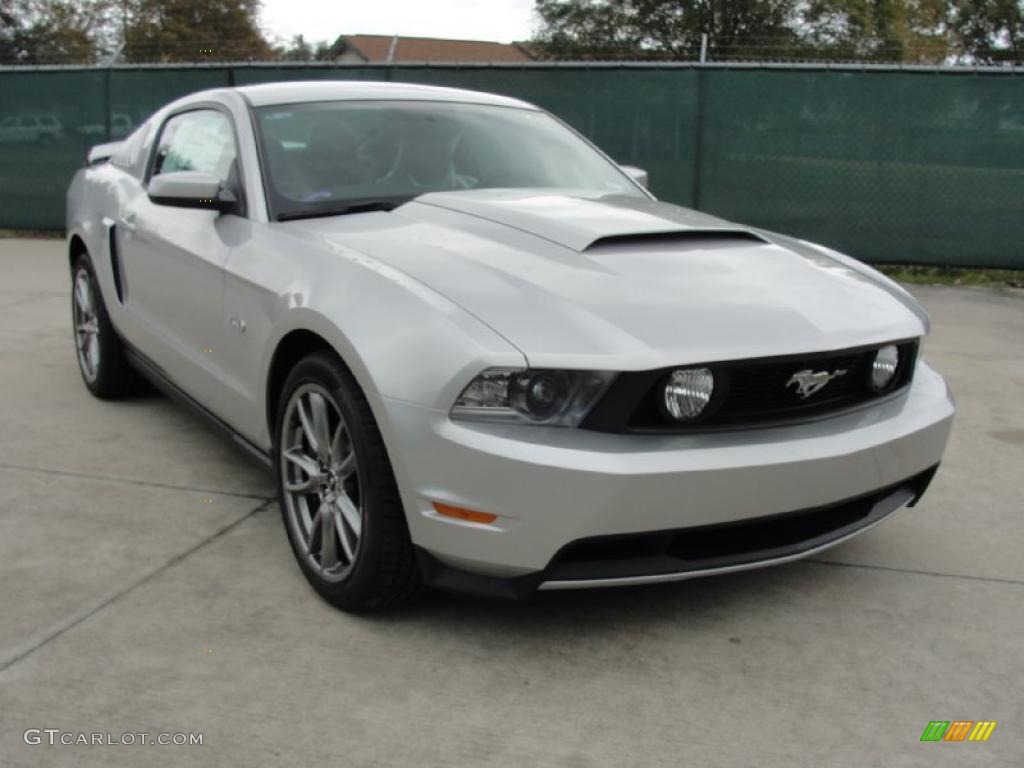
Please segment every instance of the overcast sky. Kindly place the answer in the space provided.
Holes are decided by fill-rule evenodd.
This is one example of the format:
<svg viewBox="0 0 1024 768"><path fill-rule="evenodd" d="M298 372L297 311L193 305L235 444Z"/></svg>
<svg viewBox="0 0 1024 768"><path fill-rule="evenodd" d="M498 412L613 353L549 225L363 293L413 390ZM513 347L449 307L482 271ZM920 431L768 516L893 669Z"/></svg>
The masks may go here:
<svg viewBox="0 0 1024 768"><path fill-rule="evenodd" d="M307 41L334 40L338 35L359 33L487 40L506 42L529 39L534 25L533 0L340 0L263 0L262 25L269 36L286 40L303 33Z"/></svg>

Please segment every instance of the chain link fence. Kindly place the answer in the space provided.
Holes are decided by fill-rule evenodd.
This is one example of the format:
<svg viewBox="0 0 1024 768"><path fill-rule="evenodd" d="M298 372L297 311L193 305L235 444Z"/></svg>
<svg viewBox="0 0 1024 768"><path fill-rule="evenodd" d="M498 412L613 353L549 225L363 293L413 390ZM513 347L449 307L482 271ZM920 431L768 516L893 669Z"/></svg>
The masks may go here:
<svg viewBox="0 0 1024 768"><path fill-rule="evenodd" d="M98 68L0 68L0 228L59 229L64 225L64 189L90 145L124 137L153 111L174 98L204 88L298 79L390 80L453 86L503 93L537 103L570 123L620 162L647 168L657 197L742 222L820 242L870 262L1024 268L1024 74L1016 70L817 65L689 64L368 65L304 64L181 65Z"/></svg>

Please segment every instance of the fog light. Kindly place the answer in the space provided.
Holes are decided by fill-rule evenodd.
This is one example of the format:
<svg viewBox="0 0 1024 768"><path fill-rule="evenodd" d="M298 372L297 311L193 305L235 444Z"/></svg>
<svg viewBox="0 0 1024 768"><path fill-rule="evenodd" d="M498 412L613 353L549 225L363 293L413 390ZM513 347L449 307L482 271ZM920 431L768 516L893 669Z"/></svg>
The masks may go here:
<svg viewBox="0 0 1024 768"><path fill-rule="evenodd" d="M896 345L887 345L878 350L873 361L871 376L871 388L876 392L882 392L893 382L899 363L899 351Z"/></svg>
<svg viewBox="0 0 1024 768"><path fill-rule="evenodd" d="M679 421L694 419L702 413L711 399L714 389L714 377L710 369L706 368L675 369L670 375L664 391L664 405L667 412L671 417Z"/></svg>

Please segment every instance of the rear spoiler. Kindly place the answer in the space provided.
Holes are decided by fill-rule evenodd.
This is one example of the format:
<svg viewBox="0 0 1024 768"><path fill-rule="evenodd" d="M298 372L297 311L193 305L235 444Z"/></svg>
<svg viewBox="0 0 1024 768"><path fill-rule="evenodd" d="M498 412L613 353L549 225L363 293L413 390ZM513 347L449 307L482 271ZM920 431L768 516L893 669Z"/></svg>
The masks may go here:
<svg viewBox="0 0 1024 768"><path fill-rule="evenodd" d="M87 154L86 165L91 166L96 165L109 160L117 151L121 146L123 142L117 141L92 146Z"/></svg>

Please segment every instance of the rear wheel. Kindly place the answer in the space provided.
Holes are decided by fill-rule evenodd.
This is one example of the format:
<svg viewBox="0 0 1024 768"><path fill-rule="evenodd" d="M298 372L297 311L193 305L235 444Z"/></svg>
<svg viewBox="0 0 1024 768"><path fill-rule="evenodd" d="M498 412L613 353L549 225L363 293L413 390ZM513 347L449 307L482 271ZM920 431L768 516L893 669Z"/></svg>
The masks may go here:
<svg viewBox="0 0 1024 768"><path fill-rule="evenodd" d="M92 394L100 398L114 398L136 393L142 386L142 380L125 358L123 346L109 319L89 256L83 253L77 258L72 271L72 316L76 355L83 380Z"/></svg>
<svg viewBox="0 0 1024 768"><path fill-rule="evenodd" d="M363 611L378 609L400 602L415 592L419 582L404 512L384 443L365 397L350 373L333 354L322 352L305 357L292 371L283 387L275 433L275 463L282 516L293 551L307 580L326 599L344 610Z"/></svg>

